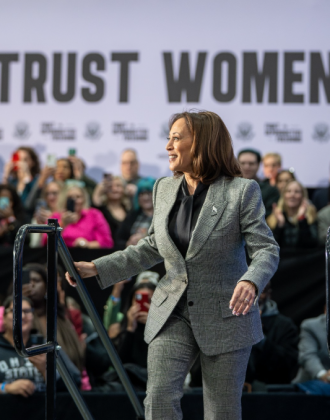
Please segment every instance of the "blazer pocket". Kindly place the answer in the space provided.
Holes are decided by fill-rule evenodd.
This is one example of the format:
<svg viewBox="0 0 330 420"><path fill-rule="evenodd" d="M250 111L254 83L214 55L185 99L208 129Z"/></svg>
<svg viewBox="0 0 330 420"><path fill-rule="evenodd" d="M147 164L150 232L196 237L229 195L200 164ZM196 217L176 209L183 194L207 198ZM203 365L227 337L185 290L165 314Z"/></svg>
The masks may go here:
<svg viewBox="0 0 330 420"><path fill-rule="evenodd" d="M156 305L158 307L164 303L164 302L168 297L168 293L164 291L164 290L158 287L157 287L151 299L152 303Z"/></svg>
<svg viewBox="0 0 330 420"><path fill-rule="evenodd" d="M222 291L221 296L219 301L222 315L222 318L227 318L233 316L237 316L232 314L232 309L229 308L229 303L231 299L233 294L233 290L229 289L231 290L226 290ZM257 302L255 306L254 303L253 303L248 313L259 311L259 306Z"/></svg>

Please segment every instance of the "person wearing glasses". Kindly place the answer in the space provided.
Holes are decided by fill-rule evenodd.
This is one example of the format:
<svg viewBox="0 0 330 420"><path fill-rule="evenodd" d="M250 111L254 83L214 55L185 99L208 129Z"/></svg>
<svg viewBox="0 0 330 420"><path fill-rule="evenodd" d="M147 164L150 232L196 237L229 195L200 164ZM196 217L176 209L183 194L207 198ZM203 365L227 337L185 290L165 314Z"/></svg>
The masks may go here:
<svg viewBox="0 0 330 420"><path fill-rule="evenodd" d="M42 354L27 358L20 357L17 353L14 347L13 328L13 299L11 296L6 298L4 305L3 328L4 332L0 333L0 394L13 394L20 395L26 398L37 392L41 392L45 391L46 370L46 354ZM22 301L22 330L23 342L26 348L31 347L36 344L35 337L42 337L32 333L37 332L33 327L34 323L34 310L32 302L29 298L23 296ZM77 385L80 385L80 373L76 367L72 364L64 352L61 349L61 354L68 369ZM57 386L59 390L66 390L65 386L58 373L57 375Z"/></svg>

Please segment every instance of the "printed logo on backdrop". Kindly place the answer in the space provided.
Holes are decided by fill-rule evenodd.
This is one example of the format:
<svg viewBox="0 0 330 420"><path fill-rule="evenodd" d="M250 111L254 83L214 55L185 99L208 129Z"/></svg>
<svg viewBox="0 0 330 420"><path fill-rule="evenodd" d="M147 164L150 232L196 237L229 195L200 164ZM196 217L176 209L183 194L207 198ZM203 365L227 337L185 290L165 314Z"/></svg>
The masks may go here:
<svg viewBox="0 0 330 420"><path fill-rule="evenodd" d="M25 122L19 122L15 125L14 130L14 137L21 140L29 138L31 134L29 130L29 125Z"/></svg>
<svg viewBox="0 0 330 420"><path fill-rule="evenodd" d="M84 134L85 138L92 140L97 140L102 136L101 127L99 123L95 122L91 122L86 125L85 133Z"/></svg>
<svg viewBox="0 0 330 420"><path fill-rule="evenodd" d="M302 141L302 130L296 127L289 127L285 124L281 125L277 123L266 123L265 126L265 135L270 137L280 142L298 142Z"/></svg>
<svg viewBox="0 0 330 420"><path fill-rule="evenodd" d="M237 126L237 130L236 137L241 140L251 140L255 135L253 131L253 125L247 122L242 122Z"/></svg>
<svg viewBox="0 0 330 420"><path fill-rule="evenodd" d="M312 137L315 140L322 141L320 142L327 141L330 139L329 125L328 125L324 123L319 123L314 126L314 131Z"/></svg>
<svg viewBox="0 0 330 420"><path fill-rule="evenodd" d="M138 127L133 124L123 123L121 123L117 122L113 124L113 128L112 132L117 136L119 136L123 138L123 140L128 141L144 141L148 140L148 131L149 130L144 127Z"/></svg>
<svg viewBox="0 0 330 420"><path fill-rule="evenodd" d="M159 136L162 140L166 140L166 142L169 135L169 131L168 122L167 124L166 122L162 124L161 127L159 134Z"/></svg>
<svg viewBox="0 0 330 420"><path fill-rule="evenodd" d="M50 122L45 122L41 124L41 133L44 135L48 136L53 140L75 140L76 138L76 129L70 126L65 126L62 124L57 124Z"/></svg>

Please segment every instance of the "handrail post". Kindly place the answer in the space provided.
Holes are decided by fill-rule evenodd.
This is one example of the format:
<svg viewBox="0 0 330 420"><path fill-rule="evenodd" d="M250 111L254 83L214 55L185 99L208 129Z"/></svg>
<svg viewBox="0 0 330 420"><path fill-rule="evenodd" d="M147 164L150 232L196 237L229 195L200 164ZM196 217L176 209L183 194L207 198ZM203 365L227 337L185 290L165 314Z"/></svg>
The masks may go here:
<svg viewBox="0 0 330 420"><path fill-rule="evenodd" d="M47 249L47 311L47 330L46 339L47 343L53 343L54 346L53 351L47 353L47 365L46 384L47 388L46 401L46 420L56 420L56 369L57 347L57 267L58 243L57 228L59 227L57 219L48 219L48 226L55 226L55 231L48 234Z"/></svg>
<svg viewBox="0 0 330 420"><path fill-rule="evenodd" d="M329 266L330 262L330 226L327 231L326 241L325 246L325 253L326 265L325 269L326 273L326 322L327 342L329 356L330 358L330 286L329 282L330 268Z"/></svg>

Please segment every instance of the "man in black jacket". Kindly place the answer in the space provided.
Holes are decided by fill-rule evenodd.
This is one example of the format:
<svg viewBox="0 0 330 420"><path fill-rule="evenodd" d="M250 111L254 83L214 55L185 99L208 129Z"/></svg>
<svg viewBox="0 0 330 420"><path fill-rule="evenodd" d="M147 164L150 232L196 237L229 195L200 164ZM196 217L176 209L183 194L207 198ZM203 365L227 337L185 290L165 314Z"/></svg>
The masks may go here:
<svg viewBox="0 0 330 420"><path fill-rule="evenodd" d="M253 346L247 370L246 381L250 383L257 381L267 384L289 384L297 372L298 366L298 345L299 339L298 330L291 319L279 313L276 302L271 299L271 293L270 284L268 284L263 292L260 296L259 303L264 336L262 341Z"/></svg>

